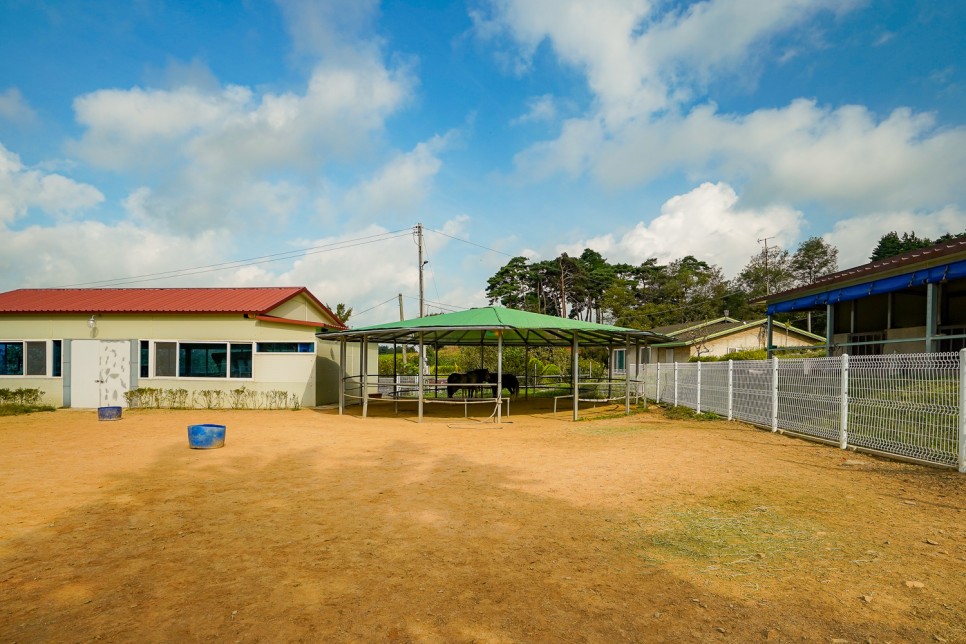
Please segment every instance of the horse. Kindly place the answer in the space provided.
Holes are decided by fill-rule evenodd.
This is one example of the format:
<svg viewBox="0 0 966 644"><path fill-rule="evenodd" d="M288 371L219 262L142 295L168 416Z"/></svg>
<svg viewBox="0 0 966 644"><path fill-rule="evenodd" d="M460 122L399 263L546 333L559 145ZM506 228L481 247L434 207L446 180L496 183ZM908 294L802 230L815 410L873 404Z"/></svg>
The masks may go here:
<svg viewBox="0 0 966 644"><path fill-rule="evenodd" d="M520 388L518 380L516 376L512 374L502 373L502 388L509 390L511 397L515 397L518 393ZM497 385L497 374L492 372L488 374L486 382L494 385L492 389L494 399L498 397Z"/></svg>
<svg viewBox="0 0 966 644"><path fill-rule="evenodd" d="M457 392L465 388L469 392L469 397L473 397L475 393L473 387L464 387L461 385L486 384L489 374L489 370L485 369L477 369L464 373L455 372L450 374L447 379L447 397L453 398Z"/></svg>

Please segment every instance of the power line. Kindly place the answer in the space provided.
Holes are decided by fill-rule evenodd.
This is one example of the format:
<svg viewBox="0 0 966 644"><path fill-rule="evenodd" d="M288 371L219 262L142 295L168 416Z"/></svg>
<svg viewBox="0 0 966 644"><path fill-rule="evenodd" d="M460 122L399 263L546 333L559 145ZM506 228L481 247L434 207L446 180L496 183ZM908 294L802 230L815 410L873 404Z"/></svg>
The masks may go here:
<svg viewBox="0 0 966 644"><path fill-rule="evenodd" d="M93 281L62 286L55 288L68 288L99 285L108 285L113 286L162 280L177 277L182 277L233 269L260 264L268 263L339 250L395 239L410 234L410 228L392 231L300 249L232 261L127 277Z"/></svg>
<svg viewBox="0 0 966 644"><path fill-rule="evenodd" d="M465 243L485 250L512 258L514 256L479 244L457 237L447 234L437 230L426 228L425 230L447 237L451 239Z"/></svg>

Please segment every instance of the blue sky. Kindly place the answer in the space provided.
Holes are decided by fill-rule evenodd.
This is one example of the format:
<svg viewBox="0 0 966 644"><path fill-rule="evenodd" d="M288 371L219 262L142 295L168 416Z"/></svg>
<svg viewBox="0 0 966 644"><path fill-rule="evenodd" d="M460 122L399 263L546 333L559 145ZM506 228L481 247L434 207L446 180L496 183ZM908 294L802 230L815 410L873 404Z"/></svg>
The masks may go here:
<svg viewBox="0 0 966 644"><path fill-rule="evenodd" d="M966 4L907 0L805 0L672 2L665 0L473 0L469 2L162 2L107 3L18 1L0 3L0 234L0 290L82 284L148 286L306 285L324 301L354 306L358 325L397 317L396 294L404 294L408 314L416 314L417 252L409 229L419 221L427 228L426 294L431 312L485 304L485 280L515 254L539 260L591 246L612 261L671 260L691 253L735 275L767 238L792 250L807 236L821 235L840 249L840 267L863 263L880 235L891 230L914 230L923 237L966 228ZM272 262L241 261L271 255Z"/></svg>

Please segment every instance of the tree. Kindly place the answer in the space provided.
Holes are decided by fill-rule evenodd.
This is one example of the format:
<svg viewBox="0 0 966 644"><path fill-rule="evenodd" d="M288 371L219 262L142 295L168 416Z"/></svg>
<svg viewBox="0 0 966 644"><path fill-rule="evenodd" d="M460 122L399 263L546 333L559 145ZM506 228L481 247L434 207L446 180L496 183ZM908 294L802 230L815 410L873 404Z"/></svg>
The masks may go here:
<svg viewBox="0 0 966 644"><path fill-rule="evenodd" d="M927 238L919 238L914 231L909 233L903 232L901 239L896 231L891 231L880 238L870 257L870 261L876 261L898 255L909 251L927 247L933 245L933 241Z"/></svg>
<svg viewBox="0 0 966 644"><path fill-rule="evenodd" d="M338 303L334 309L330 306L326 305L334 314L339 321L345 324L351 316L353 311L352 307L348 307L343 303Z"/></svg>
<svg viewBox="0 0 966 644"><path fill-rule="evenodd" d="M835 272L838 268L838 249L826 242L822 238L813 236L801 243L791 259L789 267L793 274L797 285L805 285L813 283L820 277Z"/></svg>
<svg viewBox="0 0 966 644"><path fill-rule="evenodd" d="M739 274L737 281L748 295L750 299L760 297L789 288L794 281L794 276L791 266L791 259L787 250L774 246L755 254Z"/></svg>

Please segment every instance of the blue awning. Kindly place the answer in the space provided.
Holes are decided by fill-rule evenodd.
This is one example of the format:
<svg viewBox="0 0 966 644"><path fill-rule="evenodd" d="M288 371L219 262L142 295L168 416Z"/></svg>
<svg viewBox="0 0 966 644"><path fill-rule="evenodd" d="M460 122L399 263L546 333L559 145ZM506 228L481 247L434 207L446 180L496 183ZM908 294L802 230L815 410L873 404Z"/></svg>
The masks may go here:
<svg viewBox="0 0 966 644"><path fill-rule="evenodd" d="M900 291L929 283L937 283L966 277L966 260L920 270L905 274L871 281L863 284L849 286L815 294L767 305L767 315L780 313L821 308L828 304L855 300L874 295Z"/></svg>

